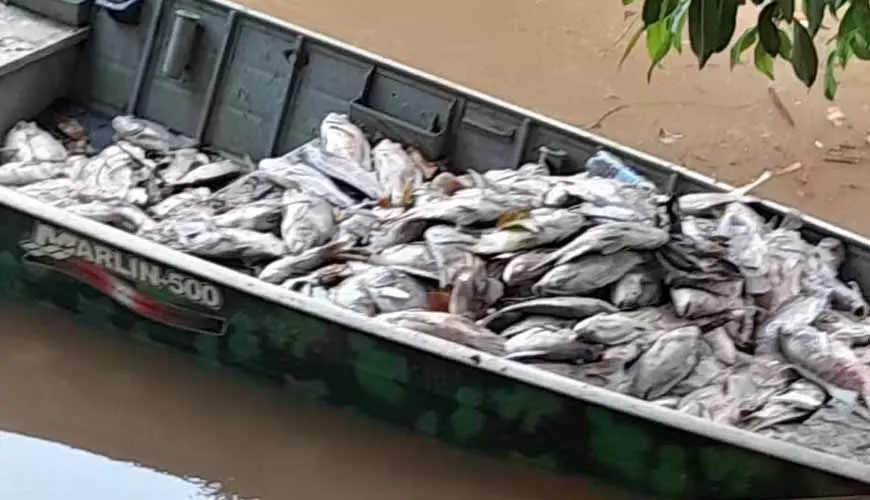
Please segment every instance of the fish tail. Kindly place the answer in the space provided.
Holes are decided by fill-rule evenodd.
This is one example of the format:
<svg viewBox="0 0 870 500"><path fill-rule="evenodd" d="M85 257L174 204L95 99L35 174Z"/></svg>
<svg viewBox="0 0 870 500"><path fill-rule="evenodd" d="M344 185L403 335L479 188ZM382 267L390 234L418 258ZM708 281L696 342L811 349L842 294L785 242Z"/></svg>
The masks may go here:
<svg viewBox="0 0 870 500"><path fill-rule="evenodd" d="M413 206L414 202L414 193L415 185L413 181L408 181L403 184L401 194L401 206L407 208Z"/></svg>

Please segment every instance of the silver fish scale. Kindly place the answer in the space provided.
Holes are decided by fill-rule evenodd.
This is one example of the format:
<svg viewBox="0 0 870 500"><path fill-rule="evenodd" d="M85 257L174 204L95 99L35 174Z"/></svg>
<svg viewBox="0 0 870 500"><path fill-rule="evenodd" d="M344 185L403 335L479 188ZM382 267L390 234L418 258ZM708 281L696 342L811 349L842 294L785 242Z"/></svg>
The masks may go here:
<svg viewBox="0 0 870 500"><path fill-rule="evenodd" d="M415 145L384 138L374 146L346 114L329 113L321 121L318 136L283 156L261 159L256 166L201 147L158 124L129 115L112 119L117 141L95 155L71 155L57 139L31 122L17 123L5 137L0 184L59 208L108 224L188 254L215 260L274 285L385 322L650 401L659 406L724 425L735 426L857 460L867 460L870 430L870 306L859 288L839 275L846 256L843 243L829 236L812 245L802 239L798 217L766 220L752 208L749 192L770 177L769 172L730 193L698 193L677 197L657 192L643 178L637 186L597 175L594 167L575 175L556 175L542 162L484 172L448 173L418 153Z"/></svg>

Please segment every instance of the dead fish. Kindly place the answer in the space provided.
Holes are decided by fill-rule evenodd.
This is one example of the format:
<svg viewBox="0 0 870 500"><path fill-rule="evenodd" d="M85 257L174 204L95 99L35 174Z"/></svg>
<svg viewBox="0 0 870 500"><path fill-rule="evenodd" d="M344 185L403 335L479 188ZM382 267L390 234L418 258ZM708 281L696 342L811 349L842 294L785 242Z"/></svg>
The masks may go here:
<svg viewBox="0 0 870 500"><path fill-rule="evenodd" d="M506 213L532 209L540 205L540 199L526 194L506 193L501 193L483 188L470 188L459 191L449 198L414 207L406 213L405 218L412 221L417 220L442 221L461 226L470 226L480 223L494 222Z"/></svg>
<svg viewBox="0 0 870 500"><path fill-rule="evenodd" d="M326 115L320 126L320 141L324 150L330 154L355 162L365 170L372 170L370 145L363 132L349 120L347 115L331 112Z"/></svg>
<svg viewBox="0 0 870 500"><path fill-rule="evenodd" d="M786 423L803 420L822 406L826 399L826 393L820 386L807 380L802 379L792 382L790 386L781 392L770 397L761 408L743 418L741 424L749 430L756 432Z"/></svg>
<svg viewBox="0 0 870 500"><path fill-rule="evenodd" d="M21 186L41 181L65 176L69 168L66 161L28 161L24 162L11 162L0 166L0 185L11 186Z"/></svg>
<svg viewBox="0 0 870 500"><path fill-rule="evenodd" d="M670 240L667 231L646 224L626 222L613 222L592 227L564 246L553 252L541 265L546 266L554 263L559 265L575 261L581 257L590 253L595 252L605 255L609 255L625 250L653 250L666 244Z"/></svg>
<svg viewBox="0 0 870 500"><path fill-rule="evenodd" d="M58 178L38 182L14 188L17 192L40 200L47 203L66 200L70 199L71 193L77 193L80 184L70 179L64 178Z"/></svg>
<svg viewBox="0 0 870 500"><path fill-rule="evenodd" d="M577 212L567 209L537 208L528 212L528 216L522 216L500 223L494 230L485 232L471 249L472 252L482 255L490 255L534 249L541 246L557 243L569 237L581 229L585 223L585 217Z"/></svg>
<svg viewBox="0 0 870 500"><path fill-rule="evenodd" d="M378 319L397 326L421 332L453 342L480 350L489 354L501 355L504 351L504 339L483 327L464 317L448 313L428 311L402 311L379 315Z"/></svg>
<svg viewBox="0 0 870 500"><path fill-rule="evenodd" d="M145 183L152 178L156 168L156 163L146 158L144 150L132 144L121 141L107 147L88 162L80 164L78 168L70 171L70 178L82 184L82 192L95 199L103 200L114 199L123 200L140 205L148 204L149 198L144 188Z"/></svg>
<svg viewBox="0 0 870 500"><path fill-rule="evenodd" d="M522 332L535 327L542 326L548 326L563 329L569 329L574 325L576 321L572 319L567 319L541 315L531 315L509 326L499 333L503 338L508 339Z"/></svg>
<svg viewBox="0 0 870 500"><path fill-rule="evenodd" d="M238 176L247 173L252 170L250 167L240 162L227 158L220 160L207 163L203 165L194 167L178 179L167 180L167 184L174 186L195 185L212 182L216 180L232 176Z"/></svg>
<svg viewBox="0 0 870 500"><path fill-rule="evenodd" d="M744 307L743 292L743 281L726 281L708 285L708 289L704 290L693 288L670 288L671 301L678 316L693 319L721 313L727 311Z"/></svg>
<svg viewBox="0 0 870 500"><path fill-rule="evenodd" d="M654 272L643 269L638 269L627 273L614 284L611 290L611 302L621 310L627 310L656 305L662 300L662 287L661 278Z"/></svg>
<svg viewBox="0 0 870 500"><path fill-rule="evenodd" d="M11 153L7 161L18 162L63 162L69 157L69 153L63 145L49 133L41 129L35 122L18 121L9 131L6 136L3 150Z"/></svg>
<svg viewBox="0 0 870 500"><path fill-rule="evenodd" d="M202 257L221 258L277 258L286 253L286 247L281 240L270 234L236 228L221 228L203 221L191 221L179 222L167 220L139 231L139 235L178 250Z"/></svg>
<svg viewBox="0 0 870 500"><path fill-rule="evenodd" d="M432 280L438 280L438 267L427 246L423 243L411 243L392 246L370 256L368 261L372 264L390 267L398 269L411 275Z"/></svg>
<svg viewBox="0 0 870 500"><path fill-rule="evenodd" d="M573 328L573 331L579 334L580 338L589 342L610 346L614 346L631 342L641 337L652 333L653 329L647 324L620 313L600 313L579 321Z"/></svg>
<svg viewBox="0 0 870 500"><path fill-rule="evenodd" d="M507 287L512 287L527 283L532 284L539 279L546 273L547 269L538 265L542 261L546 259L549 254L549 251L539 250L534 250L519 254L509 260L502 273L502 280Z"/></svg>
<svg viewBox="0 0 870 500"><path fill-rule="evenodd" d="M846 250L842 241L832 237L823 237L816 245L815 250L818 256L825 264L828 267L835 272L839 271L845 260L846 256Z"/></svg>
<svg viewBox="0 0 870 500"><path fill-rule="evenodd" d="M356 246L366 246L370 241L371 235L376 228L381 222L378 216L373 211L364 209L358 209L341 212L338 218L339 222L337 232L335 239Z"/></svg>
<svg viewBox="0 0 870 500"><path fill-rule="evenodd" d="M604 287L621 279L625 274L645 261L643 255L630 251L625 251L608 255L594 254L586 255L578 260L557 266L542 276L532 287L532 293L536 295L580 295L587 294Z"/></svg>
<svg viewBox="0 0 870 500"><path fill-rule="evenodd" d="M386 195L386 199L391 206L406 206L410 204L410 196L414 189L423 182L423 174L416 166L400 144L383 138L372 150L372 156L374 168L378 179Z"/></svg>
<svg viewBox="0 0 870 500"><path fill-rule="evenodd" d="M310 143L301 148L293 159L297 159L319 171L334 180L339 181L352 187L372 200L377 200L382 197L383 191L374 173L357 162L328 152L314 144Z"/></svg>
<svg viewBox="0 0 870 500"><path fill-rule="evenodd" d="M863 364L854 352L845 344L810 326L790 324L785 324L779 331L779 344L784 357L793 364L804 377L820 385L836 400L849 404L854 404L857 397L863 397L866 404L870 404L870 366Z"/></svg>
<svg viewBox="0 0 870 500"><path fill-rule="evenodd" d="M459 266L453 277L448 305L448 311L454 314L461 315L476 319L485 314L488 308L504 296L504 286L500 280L489 278L484 262L472 256L468 256L467 262Z"/></svg>
<svg viewBox="0 0 870 500"><path fill-rule="evenodd" d="M619 222L633 222L638 223L643 222L650 223L653 219L648 211L640 211L630 206L615 205L611 204L605 205L599 205L587 202L584 202L577 206L577 211L588 218L600 223Z"/></svg>
<svg viewBox="0 0 870 500"><path fill-rule="evenodd" d="M701 330L694 326L689 326L663 333L640 357L630 369L631 380L629 390L632 395L645 399L656 399L664 395L692 372L699 360L699 347Z"/></svg>
<svg viewBox="0 0 870 500"><path fill-rule="evenodd" d="M204 187L199 187L186 190L170 196L158 203L148 208L147 211L151 216L158 219L162 219L182 213L191 207L197 206L201 206L211 197L211 189Z"/></svg>
<svg viewBox="0 0 870 500"><path fill-rule="evenodd" d="M267 173L258 171L254 171L239 178L233 181L226 186L214 192L209 202L218 207L230 208L244 205L263 198L268 195L272 195L284 193L285 189L276 183L274 179Z"/></svg>
<svg viewBox="0 0 870 500"><path fill-rule="evenodd" d="M454 227L443 225L436 225L425 230L423 237L426 246L434 260L439 270L439 287L444 288L453 282L459 270L463 267L484 267L484 263L477 257L471 254L469 250L476 242L476 238L461 231Z"/></svg>
<svg viewBox="0 0 870 500"><path fill-rule="evenodd" d="M291 278L298 277L314 271L337 257L346 248L342 242L334 242L325 245L308 249L296 254L283 257L270 263L259 273L258 278L269 283L282 283Z"/></svg>
<svg viewBox="0 0 870 500"><path fill-rule="evenodd" d="M618 311L611 304L599 299L583 297L549 297L532 299L505 307L480 320L479 324L497 332L514 323L524 316L533 315L543 315L561 318L580 320L598 313L607 312L613 313Z"/></svg>
<svg viewBox="0 0 870 500"><path fill-rule="evenodd" d="M681 380L668 391L669 394L680 396L685 396L702 388L707 386L721 384L727 376L729 372L729 367L714 357L703 354L705 344L699 342L698 347L698 360L688 375Z"/></svg>
<svg viewBox="0 0 870 500"><path fill-rule="evenodd" d="M797 423L785 424L759 431L763 435L773 437L794 443L798 445L847 458L859 462L870 463L870 456L866 453L870 445L870 425L862 418L830 405L821 407L807 419Z"/></svg>
<svg viewBox="0 0 870 500"><path fill-rule="evenodd" d="M678 205L680 213L684 215L704 215L710 210L731 203L751 203L758 200L748 194L773 177L773 173L767 169L760 174L758 178L751 182L727 192L722 193L710 192L688 194L678 197Z"/></svg>
<svg viewBox="0 0 870 500"><path fill-rule="evenodd" d="M233 208L225 212L214 216L213 220L216 225L222 227L235 227L257 231L270 232L280 225L282 218L282 200L273 198L267 198L255 201L250 204Z"/></svg>
<svg viewBox="0 0 870 500"><path fill-rule="evenodd" d="M719 242L708 240L694 239L681 234L672 234L670 241L655 252L656 260L664 270L664 283L670 286L682 287L691 287L705 289L711 282L739 280L742 276L739 269L727 259L727 246Z"/></svg>
<svg viewBox="0 0 870 500"><path fill-rule="evenodd" d="M726 207L715 231L716 237L728 238L728 257L730 261L739 267L744 278L747 294L759 295L769 292L772 286L769 271L768 247L763 236L766 232L763 219L752 209L741 203L730 203Z"/></svg>
<svg viewBox="0 0 870 500"><path fill-rule="evenodd" d="M93 201L85 203L69 205L64 207L68 212L95 220L133 232L152 226L156 223L137 206L120 201Z"/></svg>
<svg viewBox="0 0 870 500"><path fill-rule="evenodd" d="M175 135L161 125L141 118L127 115L114 117L111 123L118 140L123 140L149 151L165 152L176 149L194 147L196 141Z"/></svg>
<svg viewBox="0 0 870 500"><path fill-rule="evenodd" d="M329 297L332 302L346 309L368 316L373 316L377 314L377 305L368 290L368 276L361 272L345 279L335 287L331 289Z"/></svg>
<svg viewBox="0 0 870 500"><path fill-rule="evenodd" d="M426 290L419 282L409 275L398 270L384 267L375 266L362 273L366 287L379 312L384 313L415 309L425 309L428 303Z"/></svg>
<svg viewBox="0 0 870 500"><path fill-rule="evenodd" d="M703 333L703 340L708 345L713 356L723 363L730 366L736 364L738 359L738 352L734 342L725 327L718 327Z"/></svg>
<svg viewBox="0 0 870 500"><path fill-rule="evenodd" d="M778 353L780 332L785 326L796 327L812 325L816 320L826 309L829 303L828 297L823 295L807 295L796 297L782 306L760 324L756 331L756 354L766 355Z"/></svg>
<svg viewBox="0 0 870 500"><path fill-rule="evenodd" d="M724 391L722 383L709 386L702 387L685 396L679 403L676 410L711 421L730 425L734 425L741 418L740 400Z"/></svg>
<svg viewBox="0 0 870 500"><path fill-rule="evenodd" d="M438 194L440 199L444 196L451 196L460 190L473 187L473 183L471 181L456 175L450 172L441 172L433 178L429 186L431 190Z"/></svg>
<svg viewBox="0 0 870 500"><path fill-rule="evenodd" d="M281 223L281 234L289 254L299 254L305 250L325 244L332 238L337 229L334 218L332 206L323 199L302 194L297 192L286 191L282 202L284 206L283 219Z"/></svg>
<svg viewBox="0 0 870 500"><path fill-rule="evenodd" d="M209 163L210 159L207 155L194 148L182 148L173 152L170 160L160 171L160 177L169 185L177 185L182 178L192 170L198 167Z"/></svg>
<svg viewBox="0 0 870 500"><path fill-rule="evenodd" d="M870 312L870 305L865 298L860 286L854 281L845 284L836 279L832 280L831 296L830 294L832 307L842 310L847 311L861 318L866 318Z"/></svg>
<svg viewBox="0 0 870 500"><path fill-rule="evenodd" d="M548 325L534 327L505 340L506 359L518 360L527 360L531 359L547 361L591 362L599 360L603 351L602 346L593 346L583 341L579 334L569 329L562 329Z"/></svg>
<svg viewBox="0 0 870 500"><path fill-rule="evenodd" d="M323 197L332 205L342 208L349 208L355 205L354 199L343 191L326 175L311 166L294 160L292 154L277 158L265 158L259 161L258 170L266 175L270 180L283 188L299 191L315 196Z"/></svg>
<svg viewBox="0 0 870 500"><path fill-rule="evenodd" d="M816 319L812 326L830 334L831 337L844 342L851 347L870 345L870 324L866 321L851 317L844 313L830 310L826 310Z"/></svg>
<svg viewBox="0 0 870 500"><path fill-rule="evenodd" d="M688 216L680 217L679 223L680 233L682 235L701 242L713 239L717 236L727 237L727 235L721 235L717 232L719 227L716 220L702 217Z"/></svg>

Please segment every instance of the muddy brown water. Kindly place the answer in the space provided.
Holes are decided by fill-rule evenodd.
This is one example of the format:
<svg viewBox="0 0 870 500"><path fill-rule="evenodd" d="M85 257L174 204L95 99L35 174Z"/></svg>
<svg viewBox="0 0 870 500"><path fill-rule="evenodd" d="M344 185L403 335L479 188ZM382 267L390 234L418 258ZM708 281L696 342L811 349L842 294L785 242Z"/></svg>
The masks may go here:
<svg viewBox="0 0 870 500"><path fill-rule="evenodd" d="M176 351L138 343L117 332L97 331L73 323L65 314L50 310L16 310L0 304L0 432L0 499L37 500L60 498L96 500L317 499L437 500L588 499L615 500L638 498L583 479L562 477L470 454L333 409L298 400L283 391L246 377L204 366Z"/></svg>

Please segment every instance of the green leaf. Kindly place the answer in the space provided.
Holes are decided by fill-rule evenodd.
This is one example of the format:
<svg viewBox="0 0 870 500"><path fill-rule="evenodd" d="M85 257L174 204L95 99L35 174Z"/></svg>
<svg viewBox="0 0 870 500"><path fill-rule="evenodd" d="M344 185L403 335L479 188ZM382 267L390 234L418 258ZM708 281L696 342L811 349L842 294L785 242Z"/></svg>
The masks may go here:
<svg viewBox="0 0 870 500"><path fill-rule="evenodd" d="M742 0L692 0L688 13L689 32L692 50L699 62L699 68L703 69L712 55L725 49L735 29L737 7L738 8Z"/></svg>
<svg viewBox="0 0 870 500"><path fill-rule="evenodd" d="M645 30L644 26L640 26L636 32L632 36L627 43L626 48L618 64L619 67L621 68L625 61L632 51L643 34Z"/></svg>
<svg viewBox="0 0 870 500"><path fill-rule="evenodd" d="M719 40L715 47L714 53L720 52L726 49L730 43L736 29L736 20L738 10L743 0L723 0L720 14L721 24L719 30Z"/></svg>
<svg viewBox="0 0 870 500"><path fill-rule="evenodd" d="M803 0L803 10L807 18L809 31L813 37L816 35L824 19L824 11L825 7L828 2L825 0Z"/></svg>
<svg viewBox="0 0 870 500"><path fill-rule="evenodd" d="M863 33L856 31L850 35L849 44L854 54L858 59L865 60L870 60L870 43Z"/></svg>
<svg viewBox="0 0 870 500"><path fill-rule="evenodd" d="M829 100L834 100L837 91L838 85L834 72L837 59L837 51L833 51L828 55L824 77L824 95Z"/></svg>
<svg viewBox="0 0 870 500"><path fill-rule="evenodd" d="M794 45L792 53L792 65L796 76L808 87L812 86L817 76L818 68L818 56L812 38L806 28L800 23L793 23L793 41Z"/></svg>
<svg viewBox="0 0 870 500"><path fill-rule="evenodd" d="M671 34L671 45L678 53L682 53L683 35L689 7L691 0L682 0L679 5L669 17L668 27Z"/></svg>
<svg viewBox="0 0 870 500"><path fill-rule="evenodd" d="M742 35L738 38L737 42L732 46L730 54L731 67L732 69L741 62L742 54L756 43L757 37L757 28L753 26L745 30Z"/></svg>
<svg viewBox="0 0 870 500"><path fill-rule="evenodd" d="M792 43L787 33L781 29L778 29L778 33L780 41L779 46L779 52L780 56L787 60L791 60L792 52Z"/></svg>
<svg viewBox="0 0 870 500"><path fill-rule="evenodd" d="M657 22L660 18L663 3L668 0L644 0L641 17L645 26L648 26Z"/></svg>
<svg viewBox="0 0 870 500"><path fill-rule="evenodd" d="M840 24L837 36L841 39L847 39L852 33L859 33L866 39L870 39L870 4L865 0L854 0L850 5Z"/></svg>
<svg viewBox="0 0 870 500"><path fill-rule="evenodd" d="M622 0L622 5L625 6L629 6L635 2L635 0Z"/></svg>
<svg viewBox="0 0 870 500"><path fill-rule="evenodd" d="M773 21L773 16L777 7L776 3L770 3L760 11L757 22L759 39L760 44L769 55L774 56L779 53L779 44L780 42L777 28Z"/></svg>
<svg viewBox="0 0 870 500"><path fill-rule="evenodd" d="M671 34L668 28L666 20L661 20L647 27L646 34L646 42L651 64L647 73L647 82L651 80L653 70L667 54L671 47Z"/></svg>
<svg viewBox="0 0 870 500"><path fill-rule="evenodd" d="M836 50L837 58L839 65L844 69L846 68L849 61L854 54L850 45L846 40L838 41Z"/></svg>
<svg viewBox="0 0 870 500"><path fill-rule="evenodd" d="M772 80L774 79L773 64L774 61L771 55L766 52L761 43L755 45L754 56L754 63L756 68L765 75Z"/></svg>

